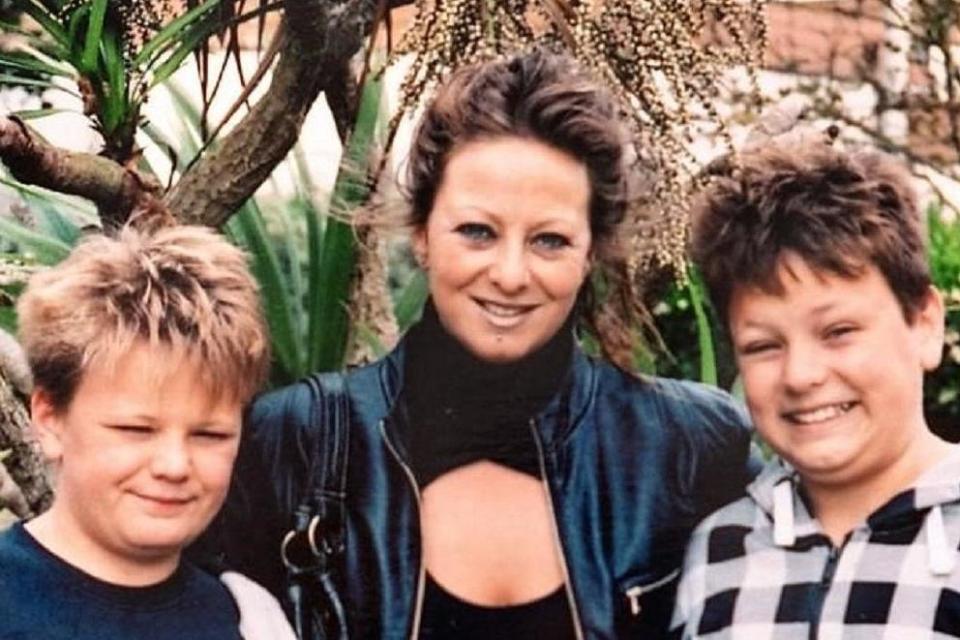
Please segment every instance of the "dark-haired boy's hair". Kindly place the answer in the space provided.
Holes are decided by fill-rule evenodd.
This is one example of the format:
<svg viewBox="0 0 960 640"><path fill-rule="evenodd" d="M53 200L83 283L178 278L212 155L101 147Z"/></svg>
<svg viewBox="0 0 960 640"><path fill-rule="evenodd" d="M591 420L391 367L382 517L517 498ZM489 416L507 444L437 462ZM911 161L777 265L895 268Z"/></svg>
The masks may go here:
<svg viewBox="0 0 960 640"><path fill-rule="evenodd" d="M692 256L701 273L720 318L726 323L731 295L739 287L756 287L771 294L783 292L779 266L784 254L795 254L817 271L853 278L870 264L879 270L895 295L907 320L911 321L927 296L931 282L916 197L904 166L889 156L875 151L847 153L818 142L786 147L767 147L744 155L737 170L714 181L702 195L693 212Z"/></svg>

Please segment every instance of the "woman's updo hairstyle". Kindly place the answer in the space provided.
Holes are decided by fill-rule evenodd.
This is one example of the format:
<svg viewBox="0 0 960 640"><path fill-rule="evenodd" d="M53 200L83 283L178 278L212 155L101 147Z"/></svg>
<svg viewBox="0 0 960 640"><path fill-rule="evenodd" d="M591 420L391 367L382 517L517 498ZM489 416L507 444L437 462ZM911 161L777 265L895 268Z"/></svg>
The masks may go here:
<svg viewBox="0 0 960 640"><path fill-rule="evenodd" d="M409 157L405 189L410 208L410 222L416 229L426 224L451 153L469 142L503 136L525 137L549 144L582 162L587 169L591 191L589 208L594 276L580 291L579 322L595 336L607 358L627 370L633 369L634 327L645 322L642 307L634 298L620 248L618 230L625 217L629 198L628 173L625 157L627 138L613 97L569 57L540 48L456 70L430 102L414 134ZM599 287L605 292L602 298L596 294Z"/></svg>
<svg viewBox="0 0 960 640"><path fill-rule="evenodd" d="M626 205L626 178L623 166L624 133L617 118L615 105L609 94L603 90L568 57L537 48L529 52L460 69L438 91L420 121L413 140L409 158L407 188L413 226L423 226L427 221L448 160L453 151L471 141L502 136L528 137L548 144L571 155L586 165L591 186L590 223L595 243L605 242L624 217Z"/></svg>

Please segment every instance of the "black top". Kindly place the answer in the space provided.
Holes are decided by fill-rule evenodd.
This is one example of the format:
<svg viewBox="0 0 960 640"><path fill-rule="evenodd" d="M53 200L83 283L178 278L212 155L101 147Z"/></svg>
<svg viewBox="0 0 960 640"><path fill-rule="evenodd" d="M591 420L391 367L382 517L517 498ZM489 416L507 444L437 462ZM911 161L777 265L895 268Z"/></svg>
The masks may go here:
<svg viewBox="0 0 960 640"><path fill-rule="evenodd" d="M240 640L238 611L229 592L217 579L185 562L167 579L157 584L143 587L120 586L99 580L64 561L37 542L20 523L15 523L10 529L0 534L0 640L187 640Z"/></svg>
<svg viewBox="0 0 960 640"><path fill-rule="evenodd" d="M489 460L536 477L540 476L539 462L530 422L556 394L569 372L573 349L573 333L569 321L541 348L519 361L507 363L492 363L480 360L466 349L442 327L432 304L428 303L421 321L409 331L405 364L405 407L409 426L408 445L414 473L421 489L446 472L480 460Z"/></svg>
<svg viewBox="0 0 960 640"><path fill-rule="evenodd" d="M542 598L521 604L498 607L481 606L467 602L448 592L428 574L426 585L420 640L573 640L575 635L567 597L563 586Z"/></svg>
<svg viewBox="0 0 960 640"><path fill-rule="evenodd" d="M405 408L409 428L408 445L415 477L422 489L444 473L479 460L489 460L539 478L539 462L530 422L556 394L568 374L573 351L573 333L568 321L548 343L518 362L493 364L476 358L442 327L433 305L427 303L422 320L409 332L405 373ZM469 603L446 591L428 575L423 606L420 640L496 640L501 638L519 640L565 640L573 637L573 621L563 586L547 596L528 603L490 608Z"/></svg>

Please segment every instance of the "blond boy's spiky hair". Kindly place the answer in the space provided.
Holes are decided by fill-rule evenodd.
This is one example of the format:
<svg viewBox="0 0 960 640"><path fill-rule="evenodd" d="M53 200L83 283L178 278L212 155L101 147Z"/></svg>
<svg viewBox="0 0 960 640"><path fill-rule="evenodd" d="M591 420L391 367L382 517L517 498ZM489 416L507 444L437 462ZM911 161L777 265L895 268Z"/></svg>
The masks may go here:
<svg viewBox="0 0 960 640"><path fill-rule="evenodd" d="M84 374L92 365L110 365L137 343L166 347L198 363L205 379L199 382L216 395L225 394L245 403L265 380L269 359L268 339L261 311L257 285L248 270L245 254L208 228L178 225L148 235L126 228L115 238L96 236L84 240L60 265L32 276L18 303L19 335L32 370L35 385L47 392L58 410L66 410Z"/></svg>

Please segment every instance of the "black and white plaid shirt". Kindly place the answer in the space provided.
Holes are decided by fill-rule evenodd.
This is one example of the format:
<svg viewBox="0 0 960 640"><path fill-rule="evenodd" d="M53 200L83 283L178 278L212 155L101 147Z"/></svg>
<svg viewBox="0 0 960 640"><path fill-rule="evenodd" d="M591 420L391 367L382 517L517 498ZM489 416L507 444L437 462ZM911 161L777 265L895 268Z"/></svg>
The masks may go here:
<svg viewBox="0 0 960 640"><path fill-rule="evenodd" d="M831 544L797 492L797 475L782 463L772 462L748 489L748 496L717 511L700 524L690 541L672 622L676 637L749 640L929 640L960 637L960 563L957 556L960 543L960 455L955 454L925 473L912 488L900 494L870 516L867 522L853 530L839 549Z"/></svg>

